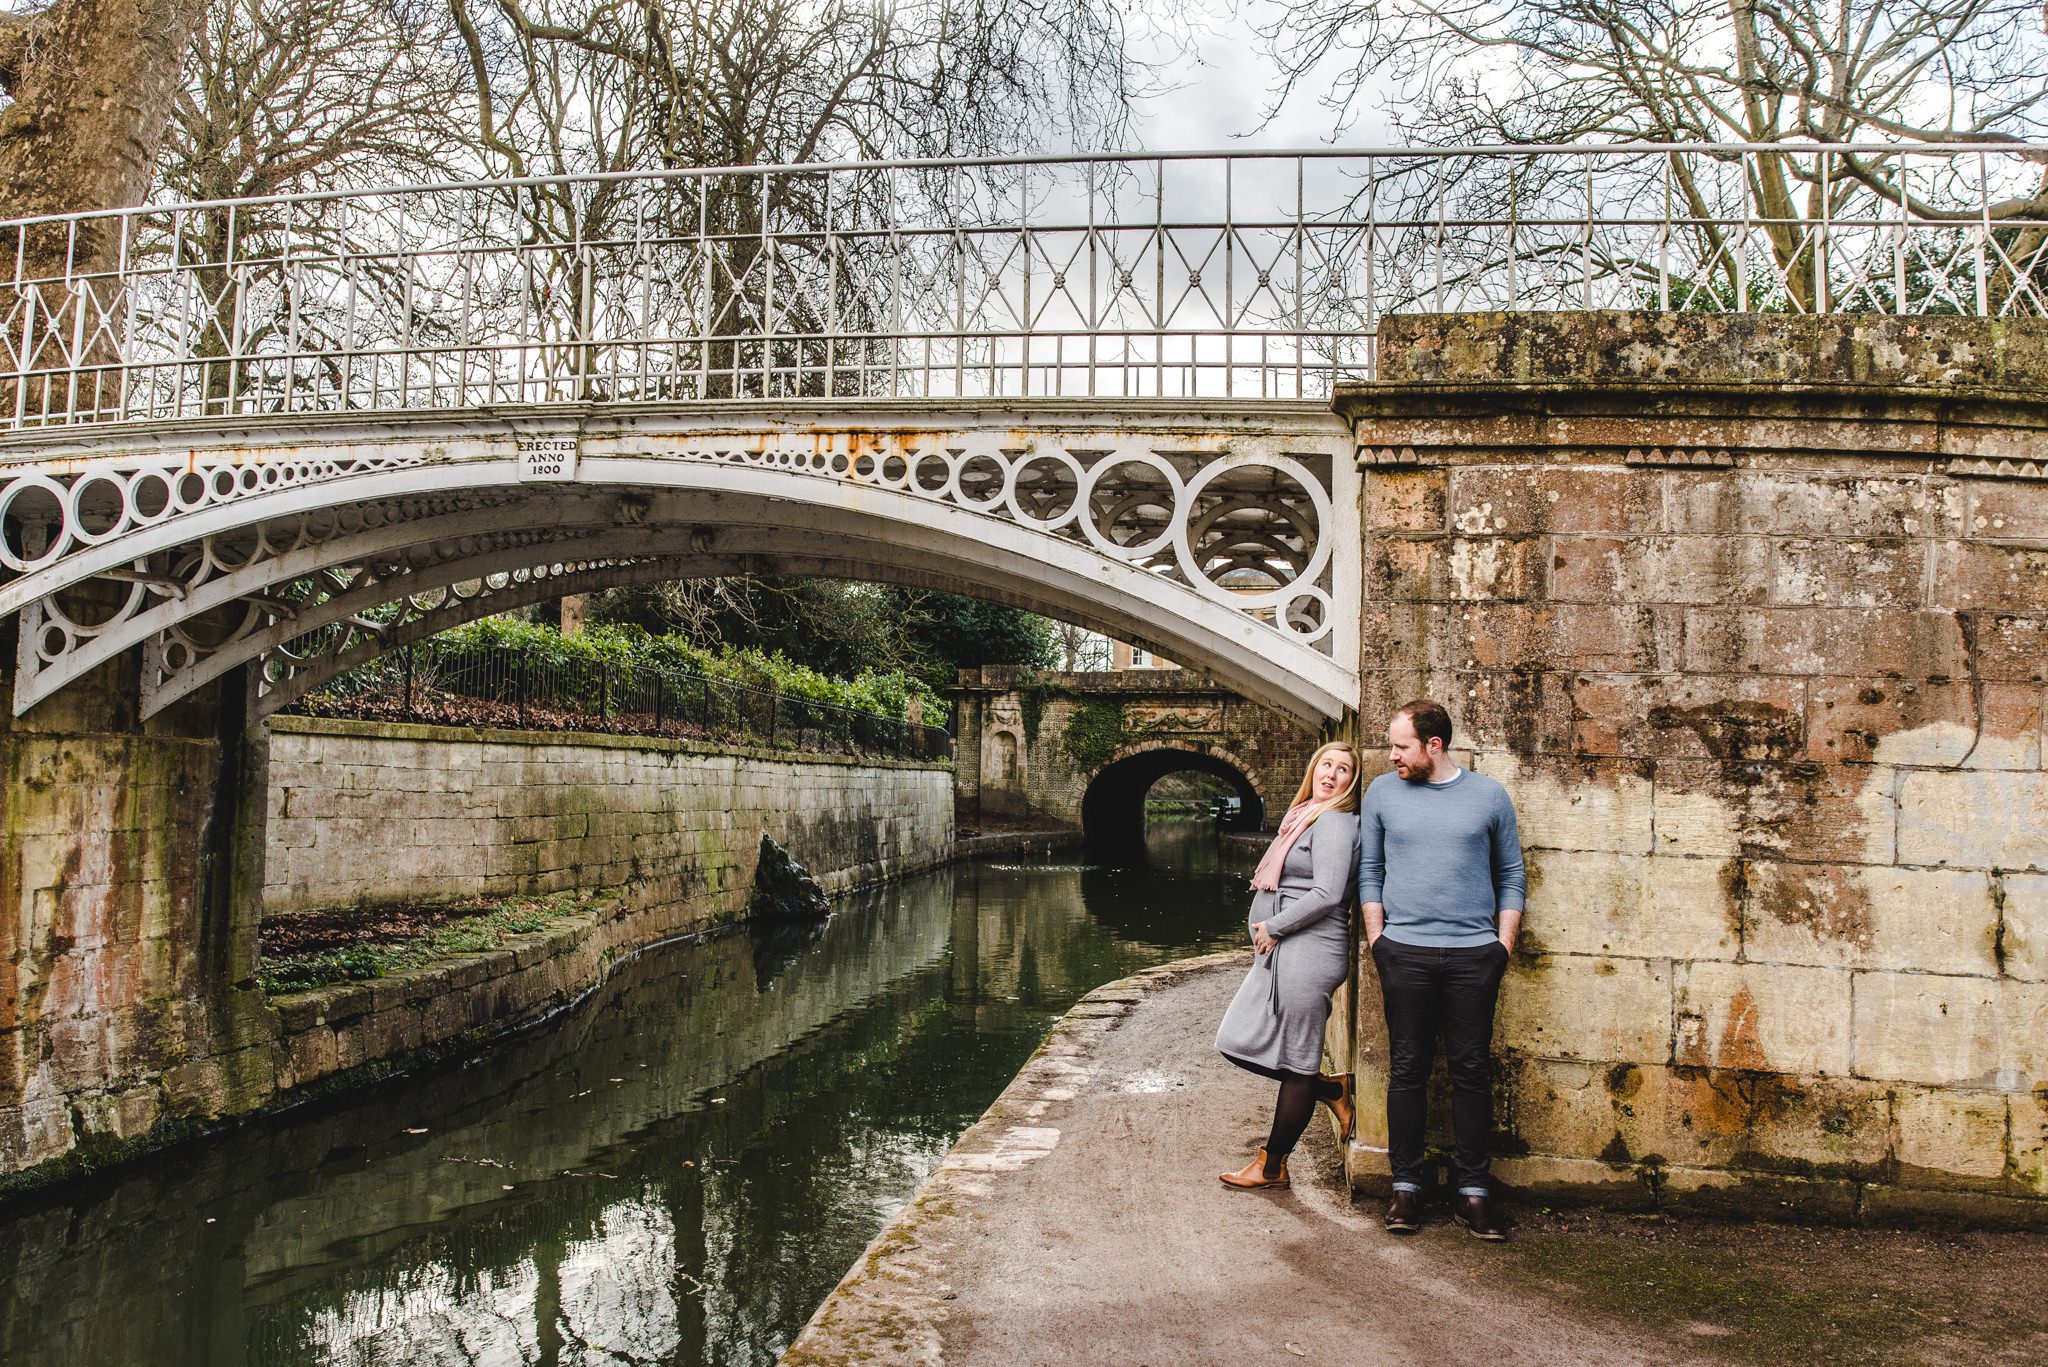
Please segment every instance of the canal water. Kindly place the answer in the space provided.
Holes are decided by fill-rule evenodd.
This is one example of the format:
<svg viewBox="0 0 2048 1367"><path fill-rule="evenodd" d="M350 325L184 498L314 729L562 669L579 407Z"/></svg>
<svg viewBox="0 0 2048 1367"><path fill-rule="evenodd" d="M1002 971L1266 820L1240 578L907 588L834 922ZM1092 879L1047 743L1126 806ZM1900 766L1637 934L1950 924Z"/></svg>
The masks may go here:
<svg viewBox="0 0 2048 1367"><path fill-rule="evenodd" d="M276 1122L154 1159L87 1192L0 1215L0 1362L10 1367L543 1364L770 1364L875 1234L1021 1067L1059 1015L1090 988L1152 964L1243 943L1245 858L1221 852L1205 823L1153 824L1142 857L1122 867L1067 859L971 862L843 900L822 926L777 932L741 931L644 955L578 1011L465 1066L393 1083L328 1113Z"/></svg>

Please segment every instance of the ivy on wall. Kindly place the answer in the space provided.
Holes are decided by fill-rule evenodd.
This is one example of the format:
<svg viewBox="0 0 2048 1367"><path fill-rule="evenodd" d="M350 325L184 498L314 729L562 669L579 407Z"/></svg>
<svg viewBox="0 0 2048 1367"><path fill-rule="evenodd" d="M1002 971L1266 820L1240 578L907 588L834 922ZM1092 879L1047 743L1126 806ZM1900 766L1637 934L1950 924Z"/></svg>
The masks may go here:
<svg viewBox="0 0 2048 1367"><path fill-rule="evenodd" d="M1133 735L1124 726L1122 702L1102 699L1086 699L1078 702L1066 726L1065 745L1068 754L1081 769L1091 770L1107 762Z"/></svg>
<svg viewBox="0 0 2048 1367"><path fill-rule="evenodd" d="M1027 746L1035 746L1047 704L1051 697L1060 690L1043 680L1035 677L1019 682L1018 689L1021 699L1022 718Z"/></svg>

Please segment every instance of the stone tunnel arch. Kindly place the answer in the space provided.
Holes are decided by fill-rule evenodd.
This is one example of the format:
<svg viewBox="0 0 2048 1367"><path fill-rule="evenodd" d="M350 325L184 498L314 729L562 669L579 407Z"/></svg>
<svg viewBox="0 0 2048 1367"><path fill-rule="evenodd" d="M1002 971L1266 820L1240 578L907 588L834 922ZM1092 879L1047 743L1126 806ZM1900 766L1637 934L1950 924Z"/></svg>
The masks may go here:
<svg viewBox="0 0 2048 1367"><path fill-rule="evenodd" d="M1143 839L1145 795L1154 784L1170 774L1191 771L1210 774L1227 782L1240 798L1240 811L1230 824L1232 829L1257 830L1263 825L1268 802L1252 775L1257 771L1217 744L1200 742L1158 741L1126 746L1089 777L1081 802L1081 824L1089 844L1130 848Z"/></svg>

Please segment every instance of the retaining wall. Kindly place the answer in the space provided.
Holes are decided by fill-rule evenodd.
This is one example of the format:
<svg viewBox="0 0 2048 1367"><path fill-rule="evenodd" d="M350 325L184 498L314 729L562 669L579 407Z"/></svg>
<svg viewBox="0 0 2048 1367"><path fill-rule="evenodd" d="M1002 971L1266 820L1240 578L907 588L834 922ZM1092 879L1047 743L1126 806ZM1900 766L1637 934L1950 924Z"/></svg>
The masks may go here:
<svg viewBox="0 0 2048 1367"><path fill-rule="evenodd" d="M385 980L345 984L277 998L291 1087L544 1015L601 981L623 954L642 944L737 917L751 893L760 835L769 833L832 892L933 867L953 855L951 772L946 768L623 736L461 729L290 717L272 718L266 914L382 901L603 890L574 912L491 953L468 955Z"/></svg>
<svg viewBox="0 0 2048 1367"><path fill-rule="evenodd" d="M793 759L788 752L629 736L437 727L280 716L271 720L268 847L263 903L265 916L356 904L613 889L629 912L667 910L671 922L700 922L741 912L750 891L760 835L766 832L812 870L829 892L923 869L950 857L953 835L952 771L944 766L823 756Z"/></svg>

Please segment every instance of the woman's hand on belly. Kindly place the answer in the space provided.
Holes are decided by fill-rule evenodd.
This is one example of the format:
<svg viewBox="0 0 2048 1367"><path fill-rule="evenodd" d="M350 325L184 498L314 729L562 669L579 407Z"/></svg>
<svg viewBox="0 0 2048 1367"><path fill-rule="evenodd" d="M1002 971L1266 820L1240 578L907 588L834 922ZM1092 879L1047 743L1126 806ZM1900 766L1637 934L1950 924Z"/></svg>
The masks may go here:
<svg viewBox="0 0 2048 1367"><path fill-rule="evenodd" d="M1254 947L1257 953L1262 956L1270 952L1277 944L1277 938L1267 932L1265 922L1261 921L1253 924L1252 929Z"/></svg>

